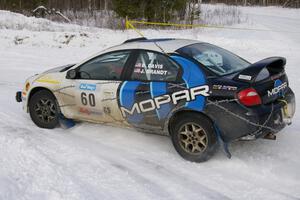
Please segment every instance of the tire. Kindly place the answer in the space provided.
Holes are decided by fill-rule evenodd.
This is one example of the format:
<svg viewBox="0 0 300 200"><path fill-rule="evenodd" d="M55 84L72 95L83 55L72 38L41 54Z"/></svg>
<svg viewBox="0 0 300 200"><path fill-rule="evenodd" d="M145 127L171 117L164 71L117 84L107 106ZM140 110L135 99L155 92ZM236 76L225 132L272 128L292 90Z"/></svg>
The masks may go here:
<svg viewBox="0 0 300 200"><path fill-rule="evenodd" d="M178 116L171 125L170 129L170 133L173 145L177 152L185 159L194 162L202 162L206 161L212 157L218 148L217 138L214 129L212 122L208 118L204 116L199 114L190 113L186 113Z"/></svg>
<svg viewBox="0 0 300 200"><path fill-rule="evenodd" d="M30 116L32 120L37 126L41 128L52 129L58 126L59 122L59 108L56 99L52 93L46 90L41 90L32 95L31 99L30 97L29 106L29 110Z"/></svg>

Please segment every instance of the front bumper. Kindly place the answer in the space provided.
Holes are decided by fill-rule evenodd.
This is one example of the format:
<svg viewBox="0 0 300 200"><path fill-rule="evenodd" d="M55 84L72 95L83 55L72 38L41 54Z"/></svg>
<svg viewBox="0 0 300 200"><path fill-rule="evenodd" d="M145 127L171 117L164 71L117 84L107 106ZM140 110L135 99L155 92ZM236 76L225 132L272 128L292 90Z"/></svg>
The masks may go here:
<svg viewBox="0 0 300 200"><path fill-rule="evenodd" d="M16 96L15 97L17 102L20 102L18 103L22 102L22 93L23 92L20 91L16 92Z"/></svg>

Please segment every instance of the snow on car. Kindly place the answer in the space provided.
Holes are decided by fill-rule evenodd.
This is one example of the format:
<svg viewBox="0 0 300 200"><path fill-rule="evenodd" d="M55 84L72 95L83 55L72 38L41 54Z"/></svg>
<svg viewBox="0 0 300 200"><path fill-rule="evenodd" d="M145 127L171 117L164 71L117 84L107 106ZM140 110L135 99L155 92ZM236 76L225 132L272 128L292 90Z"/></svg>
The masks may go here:
<svg viewBox="0 0 300 200"><path fill-rule="evenodd" d="M286 62L285 58L279 57L270 57L253 64L226 50L214 45L194 40L180 39L154 39L138 38L125 41L122 45L112 47L78 64L74 64L53 69L29 78L22 91L17 92L16 96L17 102L23 102L23 109L30 113L31 118L38 127L51 129L57 127L60 121L66 119L112 124L170 136L177 152L185 159L196 162L207 161L214 153L220 143L228 153L226 144L235 140L249 140L260 138L275 139L275 134L290 123L295 111L295 96L288 84L288 79L284 69ZM234 121L234 127L230 122Z"/></svg>

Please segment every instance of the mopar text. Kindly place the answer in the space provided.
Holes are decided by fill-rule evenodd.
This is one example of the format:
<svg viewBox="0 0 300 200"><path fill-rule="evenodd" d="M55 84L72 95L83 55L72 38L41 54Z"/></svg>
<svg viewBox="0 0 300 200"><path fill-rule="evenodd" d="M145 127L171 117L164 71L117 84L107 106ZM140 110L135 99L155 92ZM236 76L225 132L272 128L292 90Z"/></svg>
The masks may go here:
<svg viewBox="0 0 300 200"><path fill-rule="evenodd" d="M209 96L209 86L205 85L203 86L199 86L189 89L183 90L176 92L175 92L170 95L168 94L156 97L152 99L145 100L138 103L134 103L131 109L127 109L124 107L120 107L123 117L126 117L127 114L133 115L134 113L138 113L151 111L156 109L160 109L163 104L166 104L171 102L176 105L180 100L184 100L187 102L195 100L197 96L201 95L202 96Z"/></svg>
<svg viewBox="0 0 300 200"><path fill-rule="evenodd" d="M268 97L272 96L276 94L277 94L282 91L288 86L287 83L288 82L286 82L282 83L282 84L278 86L273 88L272 90L268 90Z"/></svg>

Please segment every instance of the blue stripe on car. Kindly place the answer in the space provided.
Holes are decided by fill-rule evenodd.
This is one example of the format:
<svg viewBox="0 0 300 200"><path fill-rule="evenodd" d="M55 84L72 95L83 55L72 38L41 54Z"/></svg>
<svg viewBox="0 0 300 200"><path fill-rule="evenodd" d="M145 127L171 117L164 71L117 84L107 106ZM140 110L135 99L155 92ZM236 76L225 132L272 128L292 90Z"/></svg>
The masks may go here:
<svg viewBox="0 0 300 200"><path fill-rule="evenodd" d="M137 89L141 82L137 81L125 81L122 85L120 89L120 105L125 108L127 109L131 109L133 105L136 101L135 98ZM134 113L134 114L127 117L127 121L130 123L138 123L143 120L143 116L142 114Z"/></svg>
<svg viewBox="0 0 300 200"><path fill-rule="evenodd" d="M207 84L206 83L206 79L205 75L201 69L196 64L189 60L185 58L178 56L170 56L181 65L183 69L183 73L182 77L186 84L188 89L189 88L194 87ZM201 95L198 95L194 101L186 102L185 107L194 110L198 111L202 111L204 109L205 103L205 97Z"/></svg>
<svg viewBox="0 0 300 200"><path fill-rule="evenodd" d="M150 85L151 98L153 99L155 97L167 94L167 83L165 82L151 82ZM163 119L166 118L171 109L171 108L169 104L163 104L165 105L161 105L160 109L156 109L156 112L159 119Z"/></svg>

